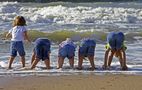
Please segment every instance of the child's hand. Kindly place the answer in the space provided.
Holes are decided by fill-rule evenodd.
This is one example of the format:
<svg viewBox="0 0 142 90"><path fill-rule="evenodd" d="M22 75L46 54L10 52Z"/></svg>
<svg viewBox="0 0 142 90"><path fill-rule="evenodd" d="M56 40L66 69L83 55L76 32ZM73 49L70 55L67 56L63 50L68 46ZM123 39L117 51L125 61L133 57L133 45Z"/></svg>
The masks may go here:
<svg viewBox="0 0 142 90"><path fill-rule="evenodd" d="M120 69L124 70L128 70L128 67L126 66L124 66Z"/></svg>
<svg viewBox="0 0 142 90"><path fill-rule="evenodd" d="M5 37L5 39L9 39L11 36L10 32L9 34L8 32Z"/></svg>

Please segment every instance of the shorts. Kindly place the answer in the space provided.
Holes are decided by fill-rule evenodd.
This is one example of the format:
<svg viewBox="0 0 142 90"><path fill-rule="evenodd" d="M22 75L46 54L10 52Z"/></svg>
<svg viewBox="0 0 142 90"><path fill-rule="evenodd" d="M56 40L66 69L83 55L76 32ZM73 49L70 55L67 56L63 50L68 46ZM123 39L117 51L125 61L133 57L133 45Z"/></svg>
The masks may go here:
<svg viewBox="0 0 142 90"><path fill-rule="evenodd" d="M85 56L85 57L90 56L94 56L95 52L96 42L93 40L87 39L89 40L86 40L82 41L82 44L79 48L79 54Z"/></svg>
<svg viewBox="0 0 142 90"><path fill-rule="evenodd" d="M25 56L25 53L23 43L22 41L12 41L11 44L10 48L10 52L11 56L16 57L17 56L17 52L18 52L20 56Z"/></svg>
<svg viewBox="0 0 142 90"><path fill-rule="evenodd" d="M67 57L69 59L73 58L75 55L75 47L71 45L68 44L59 49L59 51L58 56L61 57L66 58Z"/></svg>
<svg viewBox="0 0 142 90"><path fill-rule="evenodd" d="M49 59L50 47L50 41L47 39L36 39L38 40L38 44L36 40L35 42L35 46L34 50L36 57L36 58L41 59L44 61L44 60Z"/></svg>
<svg viewBox="0 0 142 90"><path fill-rule="evenodd" d="M107 37L107 41L109 44L111 49L116 49L117 50L122 48L124 39L124 34L121 32L114 33L116 32L112 32L110 33L109 33Z"/></svg>

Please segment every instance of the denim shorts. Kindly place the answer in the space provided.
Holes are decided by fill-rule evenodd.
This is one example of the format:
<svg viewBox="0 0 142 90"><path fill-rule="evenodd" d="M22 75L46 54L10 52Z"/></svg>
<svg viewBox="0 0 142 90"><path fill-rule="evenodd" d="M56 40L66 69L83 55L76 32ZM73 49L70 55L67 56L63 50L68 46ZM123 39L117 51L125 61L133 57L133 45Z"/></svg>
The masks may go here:
<svg viewBox="0 0 142 90"><path fill-rule="evenodd" d="M79 54L85 56L86 58L89 54L89 56L93 56L95 53L96 42L93 40L88 40L90 39L83 41L82 40L82 44L79 48Z"/></svg>
<svg viewBox="0 0 142 90"><path fill-rule="evenodd" d="M39 40L38 38L38 43L35 43L35 46L34 51L36 55L36 58L44 60L49 59L49 55L48 54L50 51L50 42L48 40L44 39L43 41L43 39ZM35 40L35 42L36 42L36 41Z"/></svg>
<svg viewBox="0 0 142 90"><path fill-rule="evenodd" d="M115 50L120 49L121 49L123 45L124 38L124 34L121 32L112 32L110 33L109 33L107 37L107 41L112 49L117 49Z"/></svg>
<svg viewBox="0 0 142 90"><path fill-rule="evenodd" d="M17 56L17 52L18 52L20 56L25 56L25 53L23 43L22 41L12 41L11 44L10 48L10 52L11 56L16 57Z"/></svg>
<svg viewBox="0 0 142 90"><path fill-rule="evenodd" d="M66 56L69 60L70 59L75 56L75 47L71 45L68 44L63 47L59 49L59 51L58 56L61 57L66 58Z"/></svg>

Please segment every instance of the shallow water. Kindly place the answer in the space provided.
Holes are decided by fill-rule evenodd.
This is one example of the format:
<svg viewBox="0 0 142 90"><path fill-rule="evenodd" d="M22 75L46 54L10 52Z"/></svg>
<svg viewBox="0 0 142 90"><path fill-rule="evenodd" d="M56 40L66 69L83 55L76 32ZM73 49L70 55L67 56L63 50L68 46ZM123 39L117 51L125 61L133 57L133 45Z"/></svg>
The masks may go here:
<svg viewBox="0 0 142 90"><path fill-rule="evenodd" d="M58 46L56 45L52 45L51 52L51 65L52 69L48 70L45 69L45 66L43 62L41 60L38 64L37 67L33 70L25 70L21 68L21 64L18 57L16 59L13 64L12 63L13 68L12 70L8 70L6 69L7 67L9 55L9 49L8 51L9 43L8 45L4 44L2 45L1 43L0 47L8 48L6 49L1 50L0 53L0 73L1 76L6 75L10 76L13 75L23 76L28 75L64 75L81 74L87 74L92 73L102 75L107 73L116 74L132 74L141 75L142 73L142 64L141 60L142 56L141 57L142 47L140 47L142 44L142 43L134 43L132 44L127 44L128 49L127 50L126 52L127 58L128 71L122 71L120 70L120 66L119 62L117 58L114 58L112 64L111 64L112 66L110 70L104 70L101 68L103 64L104 55L105 47L104 49L104 44L97 44L96 50L95 53L95 62L97 70L91 71L88 69L90 65L89 61L88 60L84 60L83 66L84 66L83 70L71 69L70 69L68 61L68 59L65 59L63 67L64 68L59 70L57 69L56 68L57 64L58 52ZM31 47L31 48L26 48L26 66L28 67L30 66L31 58L32 45L27 47ZM77 66L78 61L77 52L78 52L76 48L75 65L76 68Z"/></svg>
<svg viewBox="0 0 142 90"><path fill-rule="evenodd" d="M80 70L73 70L69 68L68 60L66 58L64 63L64 67L61 71L56 69L58 54L58 48L57 44L52 45L51 51L51 65L52 69L50 70L45 70L45 66L43 62L39 62L35 70L24 70L21 68L21 64L19 60L19 57L16 57L16 59L13 64L13 68L12 70L8 70L6 69L7 67L9 55L9 42L6 42L2 40L0 40L0 75L4 76L5 75L10 75L8 76L15 75L23 76L28 75L61 75L80 74L80 73L84 74L93 73L101 75L108 73L117 74L131 74L142 75L142 37L140 36L136 36L138 35L133 33L141 33L142 31L142 12L141 7L142 9L142 3L126 2L128 3L67 3L63 2L57 3L46 3L40 4L32 3L2 2L4 3L0 2L0 33L7 31L12 27L11 23L13 19L16 15L20 15L24 16L27 22L27 28L30 30L35 30L47 32L52 32L57 31L64 30L79 32L97 31L104 32L105 34L111 31L121 31L125 33L125 34L129 33L127 37L125 38L129 39L126 44L128 49L126 51L127 59L128 71L122 71L120 70L120 66L118 61L117 58L113 58L112 66L111 70L102 70L103 61L104 57L105 46L105 42L97 42L97 45L95 55L95 60L96 68L98 68L94 71L89 71L88 68L91 64L87 61L89 60L84 60L83 67L84 65L84 69L79 71ZM25 44L26 56L26 66L29 67L31 62L30 60L33 47L33 45L27 44ZM76 48L75 65L76 66L77 66L78 60L77 53L78 53ZM100 41L100 37L96 36L98 41Z"/></svg>

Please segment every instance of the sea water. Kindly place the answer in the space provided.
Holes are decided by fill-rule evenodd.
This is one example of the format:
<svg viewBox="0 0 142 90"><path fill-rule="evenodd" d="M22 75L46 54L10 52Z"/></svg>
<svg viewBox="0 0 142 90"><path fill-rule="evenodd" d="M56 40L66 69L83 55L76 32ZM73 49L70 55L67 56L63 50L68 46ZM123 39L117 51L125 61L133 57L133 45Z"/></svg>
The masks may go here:
<svg viewBox="0 0 142 90"><path fill-rule="evenodd" d="M27 26L28 30L36 30L46 32L53 32L63 30L79 32L98 31L102 32L107 33L111 31L121 31L125 33L123 34L128 34L128 41L126 41L127 48L126 52L128 71L120 71L120 64L117 58L113 57L112 66L110 70L103 70L102 67L104 60L105 45L106 43L105 41L97 42L95 53L95 64L97 69L93 71L87 70L90 65L89 60L84 60L83 64L84 68L83 70L74 70L69 68L69 60L67 59L64 60L63 69L56 69L58 56L58 44L52 44L51 51L51 65L52 69L48 70L45 69L44 62L40 61L37 66L34 70L25 70L21 68L21 63L18 56L14 61L12 65L13 69L7 70L9 54L10 48L9 49L10 44L9 41L0 40L0 76L9 75L18 75L22 76L27 75L67 75L86 74L90 73L97 74L104 74L108 73L117 74L131 74L142 75L142 39L141 35L137 36L133 33L142 33L142 3L131 2L121 3L113 3L109 2L103 3L71 3L67 2L41 3L29 3L7 2L0 2L0 33L7 31L12 27L12 20L16 15L20 15L24 16L27 22ZM31 61L31 57L33 46L32 44L25 43L26 59L26 66L30 68ZM77 57L78 50L78 46L76 50L75 61L75 67L77 67L78 61L78 55Z"/></svg>

